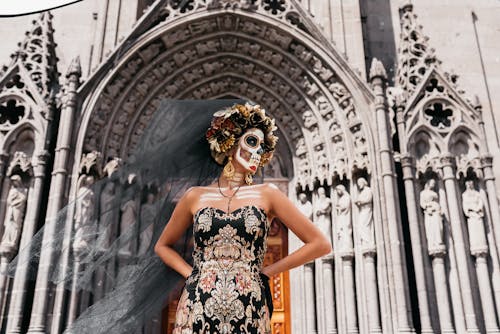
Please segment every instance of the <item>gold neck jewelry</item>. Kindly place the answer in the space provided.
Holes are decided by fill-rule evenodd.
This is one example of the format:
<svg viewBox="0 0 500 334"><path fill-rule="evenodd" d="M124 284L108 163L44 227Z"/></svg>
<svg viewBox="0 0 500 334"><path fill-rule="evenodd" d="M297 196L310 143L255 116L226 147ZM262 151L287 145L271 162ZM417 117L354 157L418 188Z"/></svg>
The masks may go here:
<svg viewBox="0 0 500 334"><path fill-rule="evenodd" d="M242 184L240 184L234 193L230 196L225 195L222 191L220 187L220 177L216 180L218 180L218 188L221 195L229 199L228 202L228 206L227 213L228 215L231 211L230 210L230 204L232 200L232 199L236 194L240 188Z"/></svg>

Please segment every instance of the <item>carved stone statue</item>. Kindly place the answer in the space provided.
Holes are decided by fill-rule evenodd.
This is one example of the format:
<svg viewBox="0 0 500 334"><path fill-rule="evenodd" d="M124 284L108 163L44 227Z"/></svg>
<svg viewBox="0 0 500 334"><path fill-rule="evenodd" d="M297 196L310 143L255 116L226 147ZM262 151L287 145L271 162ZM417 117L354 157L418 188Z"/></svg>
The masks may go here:
<svg viewBox="0 0 500 334"><path fill-rule="evenodd" d="M275 178L282 178L283 176L281 171L281 167L279 161L276 156L274 158L270 160L269 164L264 168L264 172L265 176Z"/></svg>
<svg viewBox="0 0 500 334"><path fill-rule="evenodd" d="M465 182L466 189L462 195L462 204L464 213L467 218L467 222L469 234L470 247L471 253L486 252L488 248L486 239L483 219L484 217L484 204L481 196L474 186L474 181L469 180Z"/></svg>
<svg viewBox="0 0 500 334"><path fill-rule="evenodd" d="M154 218L156 215L158 209L155 200L155 195L152 193L148 193L147 196L146 202L141 206L140 219L141 228L139 249L138 251L138 255L144 255L147 251L151 244L153 236L154 222Z"/></svg>
<svg viewBox="0 0 500 334"><path fill-rule="evenodd" d="M116 215L114 208L115 194L116 183L110 181L105 184L101 192L100 197L100 208L99 231L99 242L101 250L106 250L109 246L111 236L110 234L115 223L115 219Z"/></svg>
<svg viewBox="0 0 500 334"><path fill-rule="evenodd" d="M331 203L330 198L326 197L325 190L322 186L318 190L318 197L315 203L315 213L316 223L318 228L326 235L331 244L331 212L332 208L331 207Z"/></svg>
<svg viewBox="0 0 500 334"><path fill-rule="evenodd" d="M88 175L83 177L82 182L77 194L77 198L75 210L75 235L73 243L73 247L77 256L78 256L81 251L85 251L89 247L89 243L93 237L95 237L93 217L94 207L95 207L94 192L90 186L94 183L94 176Z"/></svg>
<svg viewBox="0 0 500 334"><path fill-rule="evenodd" d="M133 195L134 186L126 189L125 200L121 206L120 234L120 238L124 238L120 243L119 254L123 256L133 256L134 238L132 228L137 219L137 205L136 200Z"/></svg>
<svg viewBox="0 0 500 334"><path fill-rule="evenodd" d="M360 237L360 242L363 248L371 248L375 247L375 241L373 219L373 194L371 189L368 185L367 179L361 177L357 179L358 194L355 203L358 206L359 212L357 225L358 229L358 233Z"/></svg>
<svg viewBox="0 0 500 334"><path fill-rule="evenodd" d="M443 247L443 225L441 207L439 201L439 196L435 190L436 182L434 179L429 179L426 183L424 189L420 194L420 205L424 212L424 222L427 242L429 251L440 249Z"/></svg>
<svg viewBox="0 0 500 334"><path fill-rule="evenodd" d="M310 201L308 201L307 196L305 193L300 193L299 196L299 201L300 201L297 206L298 206L299 210L308 218L311 220L313 219L313 209L312 205Z"/></svg>
<svg viewBox="0 0 500 334"><path fill-rule="evenodd" d="M27 189L23 186L21 177L16 174L10 177L11 182L11 186L7 196L7 208L4 223L4 229L2 239L0 243L0 249L4 252L10 253L16 251L18 246L18 240L20 236L22 228L25 213L27 198Z"/></svg>
<svg viewBox="0 0 500 334"><path fill-rule="evenodd" d="M337 249L341 252L347 251L351 251L353 247L352 233L351 210L351 200L350 196L343 185L339 185L335 187L337 195L337 199L335 204L336 220L336 230L338 242L337 243Z"/></svg>

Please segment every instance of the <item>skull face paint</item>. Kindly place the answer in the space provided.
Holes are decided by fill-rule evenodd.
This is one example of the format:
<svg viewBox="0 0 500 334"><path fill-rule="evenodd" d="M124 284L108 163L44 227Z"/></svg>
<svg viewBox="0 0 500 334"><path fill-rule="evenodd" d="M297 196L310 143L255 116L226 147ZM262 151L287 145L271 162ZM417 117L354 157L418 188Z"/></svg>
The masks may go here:
<svg viewBox="0 0 500 334"><path fill-rule="evenodd" d="M244 168L253 173L255 173L260 163L261 157L264 152L262 145L264 141L264 135L263 131L257 128L250 128L241 136L238 142L238 147L235 156L236 161L241 164Z"/></svg>

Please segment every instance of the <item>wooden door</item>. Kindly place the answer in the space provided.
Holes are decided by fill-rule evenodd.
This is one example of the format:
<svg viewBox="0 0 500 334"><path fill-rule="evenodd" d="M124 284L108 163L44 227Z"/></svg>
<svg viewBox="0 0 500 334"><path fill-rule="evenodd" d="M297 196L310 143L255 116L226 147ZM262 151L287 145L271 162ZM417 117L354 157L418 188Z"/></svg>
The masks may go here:
<svg viewBox="0 0 500 334"><path fill-rule="evenodd" d="M271 324L273 334L288 334L291 332L290 313L289 275L288 271L274 276L270 278L270 286L273 297L273 303L274 309ZM288 254L288 232L286 228L277 218L272 221L268 237L268 246L264 261L264 267L279 260ZM163 310L162 317L162 333L172 333L175 320L175 316L178 300L174 300Z"/></svg>
<svg viewBox="0 0 500 334"><path fill-rule="evenodd" d="M273 303L274 309L271 321L272 331L273 334L288 334L291 332L290 313L290 294L289 271L272 276L270 280L270 286L273 297ZM276 217L272 222L268 240L268 246L264 261L264 267L281 259L288 254L288 230Z"/></svg>

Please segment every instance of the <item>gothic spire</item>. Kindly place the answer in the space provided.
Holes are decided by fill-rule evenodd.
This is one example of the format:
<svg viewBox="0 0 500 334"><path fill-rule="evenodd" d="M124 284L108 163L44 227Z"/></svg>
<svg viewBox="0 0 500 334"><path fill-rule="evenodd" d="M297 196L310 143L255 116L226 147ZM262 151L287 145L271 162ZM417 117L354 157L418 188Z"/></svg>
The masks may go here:
<svg viewBox="0 0 500 334"><path fill-rule="evenodd" d="M398 65L396 79L396 84L410 94L414 91L416 87L431 67L440 65L441 61L436 58L434 49L430 47L428 42L429 38L422 32L422 26L417 23L417 16L413 11L413 5L409 2L407 2L400 7L400 20L401 26L400 39L398 51Z"/></svg>
<svg viewBox="0 0 500 334"><path fill-rule="evenodd" d="M18 48L11 56L11 64L3 70L7 70L19 63L23 65L36 85L41 95L45 98L52 96L57 92L59 74L57 70L57 59L55 50L57 45L53 39L54 30L52 26L52 14L48 11L41 13L38 17L32 21L32 26L25 34L25 38L22 42L18 43Z"/></svg>

